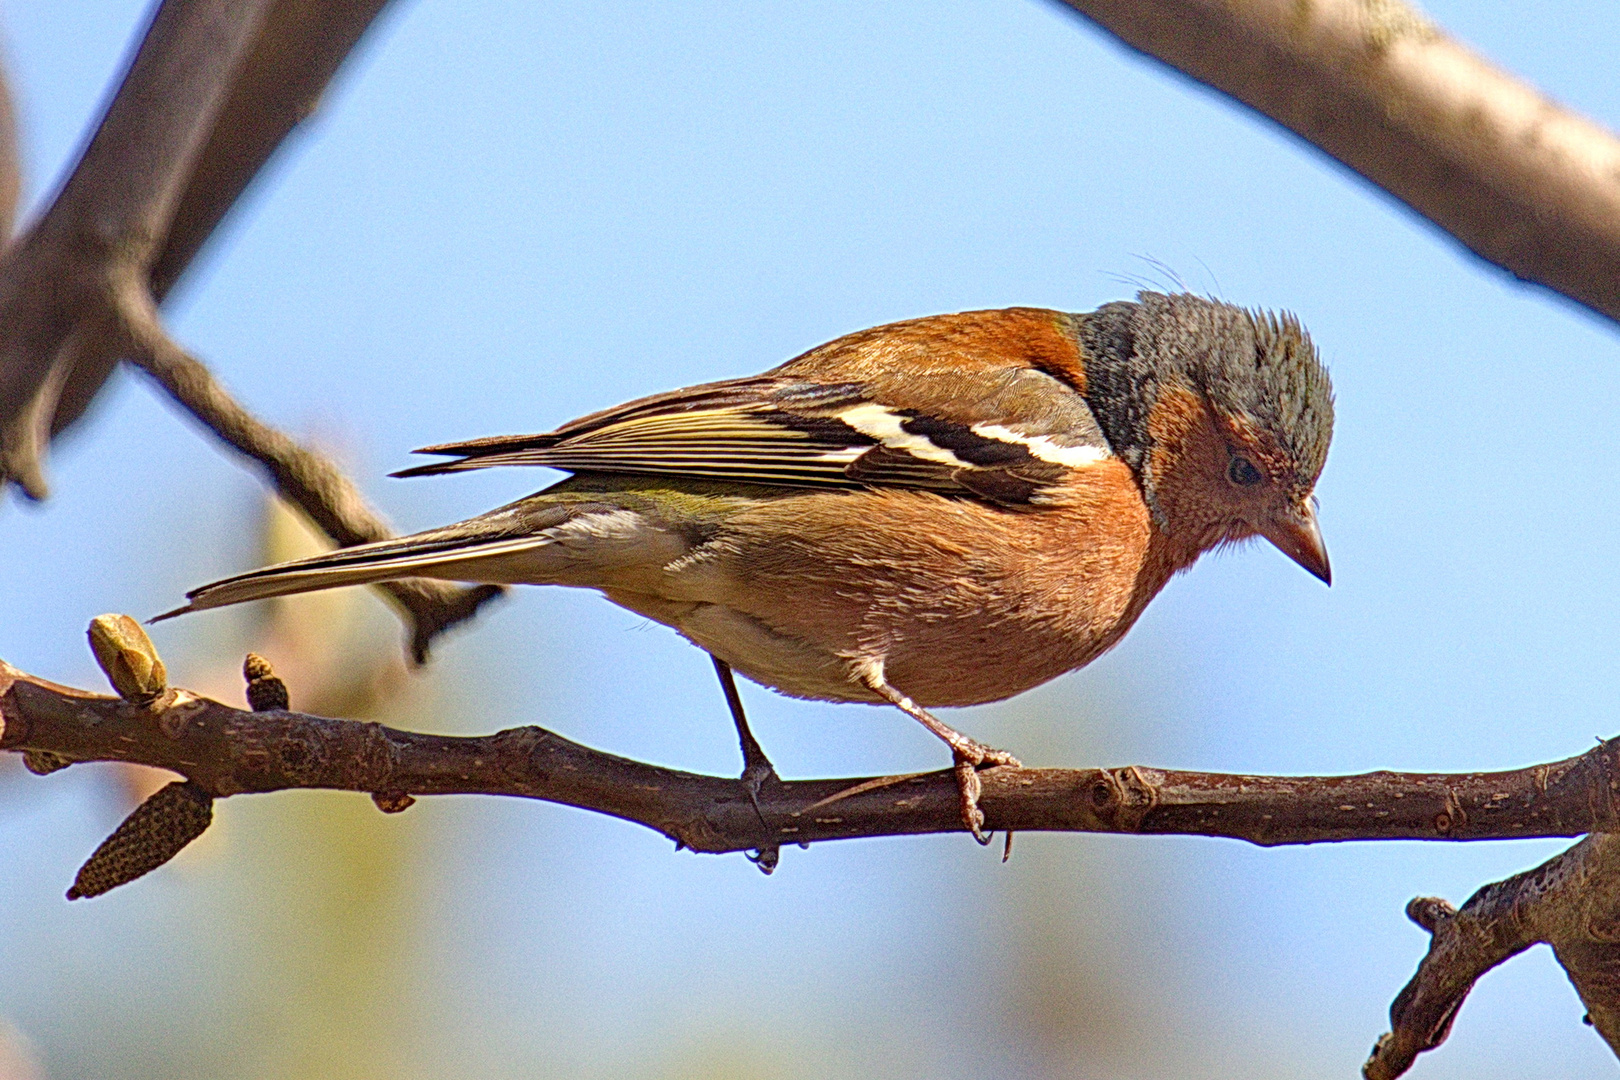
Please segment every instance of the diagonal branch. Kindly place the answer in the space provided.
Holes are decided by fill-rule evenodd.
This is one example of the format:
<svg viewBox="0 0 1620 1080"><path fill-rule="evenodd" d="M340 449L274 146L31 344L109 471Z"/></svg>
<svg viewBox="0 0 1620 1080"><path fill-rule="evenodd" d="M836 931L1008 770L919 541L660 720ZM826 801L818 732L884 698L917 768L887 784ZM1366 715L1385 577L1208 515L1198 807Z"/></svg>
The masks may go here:
<svg viewBox="0 0 1620 1080"><path fill-rule="evenodd" d="M149 293L139 281L126 281L116 299L129 359L152 377L169 395L226 444L264 467L282 496L302 509L340 547L387 539L392 534L387 524L367 503L357 488L332 462L258 419L233 399L205 365L172 340L164 328ZM482 605L504 591L496 585L466 587L422 579L410 579L377 586L404 611L412 627L411 654L417 663L425 662L431 641L441 632L474 615Z"/></svg>
<svg viewBox="0 0 1620 1080"><path fill-rule="evenodd" d="M285 141L316 110L324 92L348 56L387 5L389 0L275 0L236 75L175 209L168 233L149 270L153 295L162 302L238 200ZM120 358L111 348L85 350L68 347L56 361L71 371L57 401L50 428L53 437L78 419L89 406Z"/></svg>
<svg viewBox="0 0 1620 1080"><path fill-rule="evenodd" d="M127 353L223 441L264 466L282 493L342 546L391 536L387 526L333 464L257 419L230 398L206 367L170 340L155 306L277 145L308 112L340 63L383 7L383 0L167 0L159 8L130 70L84 155L47 213L0 265L0 483L9 477L35 497L44 496L43 453L50 436L85 408L118 357ZM422 662L435 635L468 618L501 590L488 586L468 589L432 582L403 582L384 589L409 618L413 659Z"/></svg>
<svg viewBox="0 0 1620 1080"><path fill-rule="evenodd" d="M1601 126L1563 108L1534 88L1483 60L1400 0L1151 0L1063 0L1071 7L1143 54L1151 56L1268 117L1402 201L1487 261L1620 321L1620 140Z"/></svg>
<svg viewBox="0 0 1620 1080"><path fill-rule="evenodd" d="M0 477L16 481L30 497L43 498L46 490L42 461L56 402L70 375L55 362L65 342L82 323L104 324L108 285L117 269L148 266L162 243L197 154L205 142L235 72L272 0L166 0L155 12L151 26L99 128L56 199L29 232L8 250L0 268Z"/></svg>
<svg viewBox="0 0 1620 1080"><path fill-rule="evenodd" d="M101 324L107 283L121 272L137 269L161 300L284 138L310 113L339 66L383 8L387 0L166 0L157 9L134 60L88 147L43 217L0 263L0 485L14 481L31 498L45 497L44 454L49 439L83 413L117 362L117 342L78 329L80 323Z"/></svg>
<svg viewBox="0 0 1620 1080"><path fill-rule="evenodd" d="M1417 1055L1444 1042L1460 1006L1476 981L1492 968L1536 944L1549 943L1589 1011L1588 1018L1612 1049L1620 1054L1620 836L1602 832L1589 837L1537 868L1483 887L1458 910L1442 899L1416 898L1407 907L1408 916L1433 935L1430 948L1414 976L1390 1007L1392 1030L1380 1038L1363 1070L1367 1080L1392 1080L1409 1070Z"/></svg>

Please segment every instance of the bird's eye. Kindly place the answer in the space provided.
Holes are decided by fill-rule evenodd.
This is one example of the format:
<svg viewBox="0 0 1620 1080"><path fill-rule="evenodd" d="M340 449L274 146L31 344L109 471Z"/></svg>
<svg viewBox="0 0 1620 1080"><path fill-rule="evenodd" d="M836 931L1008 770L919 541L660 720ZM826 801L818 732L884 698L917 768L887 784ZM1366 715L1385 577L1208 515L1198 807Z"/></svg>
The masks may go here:
<svg viewBox="0 0 1620 1080"><path fill-rule="evenodd" d="M1259 483L1262 479L1261 472L1246 458L1235 454L1230 461L1227 472L1228 479L1235 485L1248 487Z"/></svg>

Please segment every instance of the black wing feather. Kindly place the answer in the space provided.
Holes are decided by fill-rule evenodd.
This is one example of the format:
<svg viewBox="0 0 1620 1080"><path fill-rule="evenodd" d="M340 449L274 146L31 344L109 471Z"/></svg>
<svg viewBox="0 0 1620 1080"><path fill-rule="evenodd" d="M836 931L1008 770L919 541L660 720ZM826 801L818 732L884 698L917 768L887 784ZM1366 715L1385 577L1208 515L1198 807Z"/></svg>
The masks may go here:
<svg viewBox="0 0 1620 1080"><path fill-rule="evenodd" d="M550 433L486 438L431 446L416 452L456 458L403 470L394 476L422 476L501 466L545 466L569 471L661 474L793 487L909 487L972 496L1007 505L1032 504L1073 467L1073 460L1052 461L1052 449L1107 448L1082 396L1039 371L1011 371L999 379L960 376L922 378L907 392L885 394L901 400L873 401L869 387L858 383L815 383L768 375L701 385L644 398L578 419ZM1033 400L1047 407L1027 419L1037 436L1021 437L997 410L1013 400L1024 414Z"/></svg>

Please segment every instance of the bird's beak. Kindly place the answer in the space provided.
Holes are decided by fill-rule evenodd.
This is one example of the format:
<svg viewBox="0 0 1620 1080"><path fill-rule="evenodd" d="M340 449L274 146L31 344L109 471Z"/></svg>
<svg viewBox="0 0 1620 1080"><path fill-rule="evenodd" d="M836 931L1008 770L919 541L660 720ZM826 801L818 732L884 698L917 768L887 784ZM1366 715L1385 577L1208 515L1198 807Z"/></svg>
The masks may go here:
<svg viewBox="0 0 1620 1080"><path fill-rule="evenodd" d="M1313 506L1307 500L1301 500L1273 518L1261 532L1271 543L1306 570L1326 584L1331 585L1331 570L1328 556Z"/></svg>

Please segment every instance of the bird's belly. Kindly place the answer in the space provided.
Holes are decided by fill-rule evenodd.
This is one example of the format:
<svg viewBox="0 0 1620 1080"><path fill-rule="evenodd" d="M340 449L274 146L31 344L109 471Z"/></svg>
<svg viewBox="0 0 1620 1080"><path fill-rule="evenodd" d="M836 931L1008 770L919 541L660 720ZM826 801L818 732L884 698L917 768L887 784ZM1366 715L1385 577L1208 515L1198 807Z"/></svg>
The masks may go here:
<svg viewBox="0 0 1620 1080"><path fill-rule="evenodd" d="M977 705L1009 698L1086 664L1111 647L1125 631L1125 622L1114 622L1105 627L1078 627L1071 621L1059 625L1042 619L1019 620L1016 628L1005 623L987 627L983 622L966 618L887 627L882 652L886 680L924 707Z"/></svg>
<svg viewBox="0 0 1620 1080"><path fill-rule="evenodd" d="M1150 527L1134 486L1113 484L1098 489L1121 507L1083 501L1036 515L1002 513L920 492L889 492L802 496L772 501L728 521L725 533L698 552L664 566L653 584L603 583L609 598L677 630L746 676L791 696L840 701L876 701L858 674L880 665L887 683L924 707L978 704L1010 697L1092 661L1121 638L1168 574L1147 564Z"/></svg>
<svg viewBox="0 0 1620 1080"><path fill-rule="evenodd" d="M965 618L920 621L907 632L891 633L880 658L888 681L923 707L983 704L1013 696L1084 664L1107 649L1123 632L1123 626L1108 634L1077 635L1072 627L1043 626L1038 620L1011 635L1005 626L988 635L980 622ZM854 678L861 654L778 631L753 615L719 603L670 600L612 589L603 591L615 603L671 627L748 678L791 697L844 702L879 702L883 700Z"/></svg>
<svg viewBox="0 0 1620 1080"><path fill-rule="evenodd" d="M849 660L816 644L775 631L756 618L722 604L668 599L617 589L603 589L604 596L621 606L675 629L692 642L748 678L792 697L831 701L876 702L882 700L853 678Z"/></svg>

